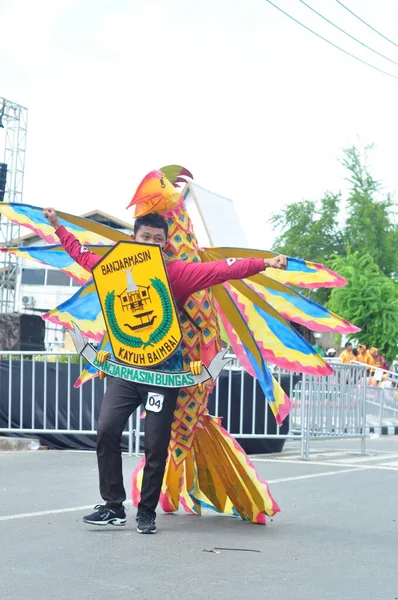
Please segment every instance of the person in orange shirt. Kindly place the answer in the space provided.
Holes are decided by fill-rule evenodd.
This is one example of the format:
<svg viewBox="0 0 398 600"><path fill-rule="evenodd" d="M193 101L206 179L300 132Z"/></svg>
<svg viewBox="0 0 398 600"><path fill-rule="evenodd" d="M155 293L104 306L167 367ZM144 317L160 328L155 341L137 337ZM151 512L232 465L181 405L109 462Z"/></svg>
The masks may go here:
<svg viewBox="0 0 398 600"><path fill-rule="evenodd" d="M351 361L355 360L355 357L352 351L353 347L351 342L346 342L344 351L340 354L339 358L340 362L346 363L350 363Z"/></svg>
<svg viewBox="0 0 398 600"><path fill-rule="evenodd" d="M370 376L368 384L371 386L376 386L378 387L382 379L382 371L377 371L378 368L383 368L383 361L378 349L374 347L371 347L368 354L368 359L367 363L369 367L373 367L368 372Z"/></svg>
<svg viewBox="0 0 398 600"><path fill-rule="evenodd" d="M365 344L362 344L358 345L358 352L356 357L356 361L366 364L368 364L368 359L369 353Z"/></svg>
<svg viewBox="0 0 398 600"><path fill-rule="evenodd" d="M378 349L374 347L371 347L368 354L367 364L371 366L382 368L383 364L383 362Z"/></svg>

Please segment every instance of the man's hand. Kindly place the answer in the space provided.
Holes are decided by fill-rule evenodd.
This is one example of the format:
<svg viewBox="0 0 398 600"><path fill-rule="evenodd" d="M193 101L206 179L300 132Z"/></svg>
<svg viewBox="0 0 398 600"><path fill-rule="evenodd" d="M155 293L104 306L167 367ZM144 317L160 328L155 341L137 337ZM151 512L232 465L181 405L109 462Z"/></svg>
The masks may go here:
<svg viewBox="0 0 398 600"><path fill-rule="evenodd" d="M268 268L272 268L286 270L288 264L288 260L286 256L284 255L279 255L271 258L265 259L264 258L264 263L265 269Z"/></svg>
<svg viewBox="0 0 398 600"><path fill-rule="evenodd" d="M96 356L96 360L99 364L103 363L111 357L110 352L109 352L102 350L103 351L98 351ZM98 376L100 380L104 380L107 374L103 371L99 370L98 372Z"/></svg>
<svg viewBox="0 0 398 600"><path fill-rule="evenodd" d="M110 359L111 354L107 351L101 350L97 352L96 359L97 363L99 363L101 364Z"/></svg>
<svg viewBox="0 0 398 600"><path fill-rule="evenodd" d="M48 219L49 224L51 225L56 229L58 229L61 225L57 217L57 214L54 208L45 208L44 210L43 208L43 213L44 217Z"/></svg>
<svg viewBox="0 0 398 600"><path fill-rule="evenodd" d="M199 375L202 371L203 364L202 361L191 361L189 365L190 370L192 375ZM202 382L198 384L199 391L203 391L203 387Z"/></svg>

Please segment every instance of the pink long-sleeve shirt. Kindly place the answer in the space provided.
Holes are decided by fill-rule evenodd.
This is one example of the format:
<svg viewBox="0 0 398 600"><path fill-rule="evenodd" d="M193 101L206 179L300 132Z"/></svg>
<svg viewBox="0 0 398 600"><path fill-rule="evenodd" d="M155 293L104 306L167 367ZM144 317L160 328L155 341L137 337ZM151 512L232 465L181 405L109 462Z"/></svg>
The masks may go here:
<svg viewBox="0 0 398 600"><path fill-rule="evenodd" d="M258 258L249 258L236 260L231 259L200 263L175 260L166 263L166 268L173 293L176 299L183 305L193 293L230 280L238 280L257 274L265 269L264 259ZM102 257L88 250L65 227L61 226L55 231L65 250L77 263L90 272Z"/></svg>

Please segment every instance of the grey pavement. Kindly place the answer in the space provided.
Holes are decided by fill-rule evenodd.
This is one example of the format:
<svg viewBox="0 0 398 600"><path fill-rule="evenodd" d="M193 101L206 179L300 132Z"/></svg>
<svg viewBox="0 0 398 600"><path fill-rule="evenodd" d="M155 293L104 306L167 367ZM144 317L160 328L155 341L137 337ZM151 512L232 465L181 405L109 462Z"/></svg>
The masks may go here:
<svg viewBox="0 0 398 600"><path fill-rule="evenodd" d="M158 534L151 537L135 533L135 510L129 506L127 527L123 528L96 528L82 523L82 516L99 501L95 453L56 451L0 452L0 600L50 600L183 599L274 600L278 599L313 600L396 600L398 596L398 435L368 441L366 458L358 455L359 441L313 442L311 461L299 461L297 445L287 444L281 455L253 457L261 478L270 482L270 488L282 510L265 527L244 522L235 518L208 514L198 517L180 512L176 515L158 515ZM137 458L124 456L125 486L130 489L131 473L137 462ZM216 547L233 548L217 554L204 551ZM239 548L260 552L242 552Z"/></svg>

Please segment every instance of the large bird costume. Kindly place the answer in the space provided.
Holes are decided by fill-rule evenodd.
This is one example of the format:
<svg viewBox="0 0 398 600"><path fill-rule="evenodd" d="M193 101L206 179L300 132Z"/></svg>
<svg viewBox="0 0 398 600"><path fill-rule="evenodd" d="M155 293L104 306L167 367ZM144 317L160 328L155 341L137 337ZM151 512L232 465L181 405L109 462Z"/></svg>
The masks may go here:
<svg viewBox="0 0 398 600"><path fill-rule="evenodd" d="M183 356L187 369L192 361L208 364L220 349L220 320L238 359L247 372L257 378L279 425L290 411L290 401L266 365L270 362L288 370L323 376L333 373L331 368L289 322L295 322L317 332L332 331L345 334L359 331L356 327L292 289L290 285L306 288L345 286L345 280L321 265L289 257L287 271L267 269L266 274L259 274L242 281L231 281L194 294L181 310L180 318L183 335ZM212 508L219 512L236 515L253 522L265 523L265 515L271 516L280 510L268 491L267 484L259 479L245 452L221 425L221 420L208 414L207 407L211 384L181 389L177 402L160 502L164 511L176 511L181 503L188 512L200 514L203 507ZM75 322L87 338L100 342L99 349L106 352L111 350L96 290L90 274L74 262L59 243L53 229L43 217L41 208L20 204L0 204L0 213L17 223L26 226L52 245L41 247L8 248L4 250L62 269L83 286L74 296L43 317L71 329ZM133 206L135 218L156 211L168 221L169 229L166 260L208 261L224 259L233 261L246 257L272 257L276 253L236 248L200 248L179 187L192 177L188 170L178 166L167 166L146 176L139 186L129 206ZM93 252L103 256L116 241L131 239L128 235L88 219L57 212L60 222ZM143 458L133 475L133 502L138 503L144 462ZM79 385L97 374L96 369L88 364L75 385Z"/></svg>

